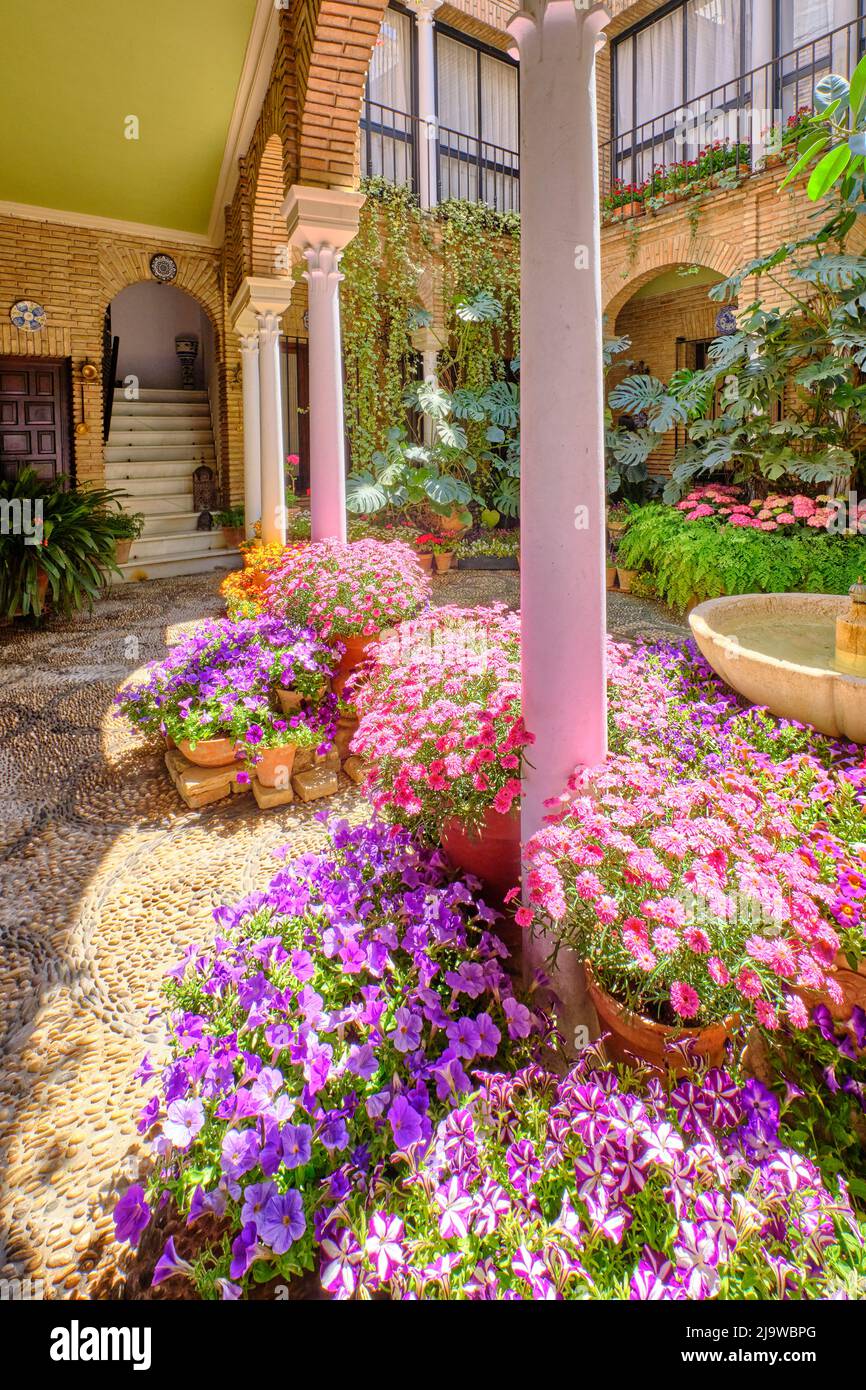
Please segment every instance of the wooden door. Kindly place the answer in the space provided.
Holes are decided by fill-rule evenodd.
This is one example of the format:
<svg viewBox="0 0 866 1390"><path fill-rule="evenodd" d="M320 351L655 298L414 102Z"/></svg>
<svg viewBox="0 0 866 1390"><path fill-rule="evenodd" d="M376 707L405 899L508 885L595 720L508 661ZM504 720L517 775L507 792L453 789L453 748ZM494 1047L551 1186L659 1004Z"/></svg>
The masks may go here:
<svg viewBox="0 0 866 1390"><path fill-rule="evenodd" d="M51 482L62 474L72 475L69 410L69 365L65 359L0 357L0 472L5 480L13 478L25 467L32 466L42 481Z"/></svg>

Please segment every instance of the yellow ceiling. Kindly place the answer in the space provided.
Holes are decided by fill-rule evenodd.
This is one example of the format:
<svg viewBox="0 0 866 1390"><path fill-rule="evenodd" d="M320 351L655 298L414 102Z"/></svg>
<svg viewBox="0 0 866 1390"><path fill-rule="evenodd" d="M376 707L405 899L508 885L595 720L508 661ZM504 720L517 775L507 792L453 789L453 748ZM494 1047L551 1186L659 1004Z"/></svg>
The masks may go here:
<svg viewBox="0 0 866 1390"><path fill-rule="evenodd" d="M256 0L146 0L139 4L105 0L0 0L0 29L4 59L0 95L0 199L205 234ZM138 121L138 139L126 138L135 128L130 116Z"/></svg>

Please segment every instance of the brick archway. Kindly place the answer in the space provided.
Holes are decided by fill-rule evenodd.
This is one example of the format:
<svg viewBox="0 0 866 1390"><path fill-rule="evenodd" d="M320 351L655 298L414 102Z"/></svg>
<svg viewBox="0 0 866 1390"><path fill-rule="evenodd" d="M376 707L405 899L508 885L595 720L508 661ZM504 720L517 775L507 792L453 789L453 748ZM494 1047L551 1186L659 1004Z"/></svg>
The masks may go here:
<svg viewBox="0 0 866 1390"><path fill-rule="evenodd" d="M347 188L358 187L358 131L364 90L371 56L378 39L388 0L309 0L299 8L294 34L299 112L298 183Z"/></svg>
<svg viewBox="0 0 866 1390"><path fill-rule="evenodd" d="M285 251L287 239L286 224L281 210L285 196L285 176L283 143L279 134L272 134L266 142L257 168L252 204L251 229L251 260L252 274L269 277L289 275L289 266L280 259L280 253Z"/></svg>
<svg viewBox="0 0 866 1390"><path fill-rule="evenodd" d="M616 263L604 273L602 284L602 306L610 332L621 309L641 287L662 274L681 265L697 265L714 271L724 278L736 271L744 259L742 251L718 238L709 235L693 237L686 231L677 235L661 234L639 241L636 255L627 267L627 279L620 264ZM620 259L610 255L611 247L605 259Z"/></svg>

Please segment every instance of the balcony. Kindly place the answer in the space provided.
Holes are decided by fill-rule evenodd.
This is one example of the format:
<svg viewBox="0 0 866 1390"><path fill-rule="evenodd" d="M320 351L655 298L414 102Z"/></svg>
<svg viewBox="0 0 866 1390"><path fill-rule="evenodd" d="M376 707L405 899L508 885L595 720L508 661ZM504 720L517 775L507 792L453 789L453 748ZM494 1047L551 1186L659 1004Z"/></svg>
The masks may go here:
<svg viewBox="0 0 866 1390"><path fill-rule="evenodd" d="M728 186L794 156L800 126L812 109L814 86L821 77L833 71L849 77L866 48L866 19L865 15L697 97L600 144L600 175L603 211L606 219L627 220L714 186Z"/></svg>
<svg viewBox="0 0 866 1390"><path fill-rule="evenodd" d="M366 100L361 122L361 171L365 176L380 177L393 184L411 188L423 201L439 203L453 198L483 203L500 212L519 211L519 157L517 151L502 148L478 138Z"/></svg>

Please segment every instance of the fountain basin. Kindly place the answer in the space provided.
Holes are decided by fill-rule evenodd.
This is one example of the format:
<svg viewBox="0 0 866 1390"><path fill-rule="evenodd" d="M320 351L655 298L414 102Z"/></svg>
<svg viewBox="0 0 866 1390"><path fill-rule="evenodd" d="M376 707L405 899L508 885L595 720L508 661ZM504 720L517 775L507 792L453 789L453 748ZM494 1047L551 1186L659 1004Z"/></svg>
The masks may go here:
<svg viewBox="0 0 866 1390"><path fill-rule="evenodd" d="M737 692L753 703L767 706L775 715L810 725L828 735L866 745L866 678L837 670L835 654L835 620L849 612L848 596L797 594L753 594L709 600L697 606L688 616L693 636L707 663Z"/></svg>

